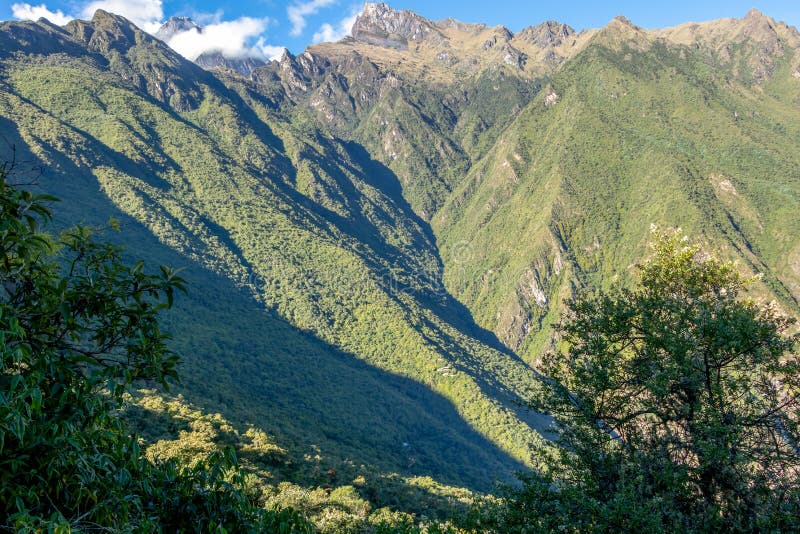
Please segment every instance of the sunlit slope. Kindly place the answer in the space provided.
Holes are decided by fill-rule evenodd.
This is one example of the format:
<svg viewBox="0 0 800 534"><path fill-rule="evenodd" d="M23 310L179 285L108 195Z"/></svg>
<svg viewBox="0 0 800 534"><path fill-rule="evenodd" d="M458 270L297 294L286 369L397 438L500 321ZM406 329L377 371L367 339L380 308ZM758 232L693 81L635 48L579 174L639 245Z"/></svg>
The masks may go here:
<svg viewBox="0 0 800 534"><path fill-rule="evenodd" d="M799 242L800 216L800 108L796 107L800 82L795 73L795 50L787 48L774 61L772 76L761 84L733 69L732 65L711 60L707 51L667 42L642 33L618 20L597 35L593 43L549 80L545 88L500 137L495 147L474 167L432 222L445 260L453 250L469 251L446 265L446 286L472 310L479 324L496 332L501 340L533 361L549 344L562 299L581 287L600 287L626 280L635 260L645 254L650 225L679 226L721 248L747 270L764 274L759 294L776 299L788 310L795 313L800 295Z"/></svg>
<svg viewBox="0 0 800 534"><path fill-rule="evenodd" d="M336 462L369 462L382 470L434 475L448 481L486 487L494 474L528 461L544 420L518 404L538 382L530 366L551 344L563 299L576 291L626 283L649 239L650 225L679 226L763 277L754 294L797 314L800 295L800 106L800 33L755 11L742 18L649 32L619 16L602 29L578 33L552 21L513 34L504 28L432 20L374 4L360 18L353 36L256 69L251 77L200 69L119 17L100 12L89 22L76 21L62 29L45 23L5 23L0 29L0 130L30 161L45 168L41 187L65 198L60 225L84 221L101 226L111 215L125 220L119 237L137 257L188 266L194 294L168 320L186 360L184 392L195 403L222 406L228 417L258 425L303 449L315 445Z"/></svg>
<svg viewBox="0 0 800 534"><path fill-rule="evenodd" d="M536 379L520 360L477 340L476 335L492 341L459 312L456 303L441 289L441 264L429 230L404 201L395 175L370 157L360 145L337 140L293 124L265 107L251 106L212 75L184 61L122 19L98 11L94 21L66 28L74 33L40 24L5 24L3 43L16 43L18 51L4 55L0 113L4 130L46 167L45 189L69 198L68 223L121 213L136 221L135 232L125 224L119 237L133 253L197 266L190 301L174 315L175 346L186 353L186 391L228 407L243 419L309 442L322 433L330 455L379 461L388 469L407 469L486 487L495 475L528 460L530 444L538 442L537 419L514 403ZM410 462L402 442L418 447L426 462ZM52 50L38 47L55 36L68 44ZM378 385L386 402L376 404L370 384ZM217 289L206 294L204 277L214 278ZM394 398L401 413L386 417ZM28 39L16 38L22 27ZM358 420L361 409L372 411Z"/></svg>

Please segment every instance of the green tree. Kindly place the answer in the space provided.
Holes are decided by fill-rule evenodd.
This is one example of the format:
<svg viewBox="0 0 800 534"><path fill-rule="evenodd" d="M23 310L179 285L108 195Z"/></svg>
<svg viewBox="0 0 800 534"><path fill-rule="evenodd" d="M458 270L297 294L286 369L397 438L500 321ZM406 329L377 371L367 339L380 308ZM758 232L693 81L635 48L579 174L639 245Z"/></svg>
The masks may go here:
<svg viewBox="0 0 800 534"><path fill-rule="evenodd" d="M706 254L676 231L657 235L653 256L640 267L640 284L634 289L618 288L602 294L582 295L572 300L560 327L565 349L546 356L542 369L549 381L534 405L553 414L559 439L544 460L546 471L524 476L522 489L509 489L504 505L493 519L495 527L505 531L529 532L542 530L593 531L797 531L800 527L800 458L798 448L798 400L800 368L794 351L798 337L787 334L794 321L780 314L774 305L759 305L742 294L751 280L745 279L734 266Z"/></svg>
<svg viewBox="0 0 800 534"><path fill-rule="evenodd" d="M0 369L0 527L15 531L109 531L308 531L308 524L291 511L269 512L258 507L258 494L247 490L231 450L213 456L208 462L189 468L171 462L155 465L146 460L118 414L124 393L135 380L148 379L167 385L168 378L176 378L177 357L166 347L167 336L158 329L158 312L172 305L175 292L184 290L184 281L172 270L163 266L157 274L147 274L141 261L128 266L121 258L121 248L96 240L85 226L69 229L56 238L43 232L40 226L51 218L47 205L54 200L10 185L7 166L0 165Z"/></svg>

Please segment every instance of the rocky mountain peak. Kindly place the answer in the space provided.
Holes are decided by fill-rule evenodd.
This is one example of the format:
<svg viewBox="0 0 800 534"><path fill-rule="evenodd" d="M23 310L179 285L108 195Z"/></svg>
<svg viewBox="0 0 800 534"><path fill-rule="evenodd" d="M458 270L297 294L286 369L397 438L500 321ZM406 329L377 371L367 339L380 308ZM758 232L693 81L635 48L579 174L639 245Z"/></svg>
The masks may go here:
<svg viewBox="0 0 800 534"><path fill-rule="evenodd" d="M295 56L286 48L284 48L280 57L277 62L281 65L289 65L294 60Z"/></svg>
<svg viewBox="0 0 800 534"><path fill-rule="evenodd" d="M603 34L613 39L621 39L640 38L646 35L648 32L642 28L636 25L625 16L618 16L614 18L605 26L598 31L599 34Z"/></svg>
<svg viewBox="0 0 800 534"><path fill-rule="evenodd" d="M759 10L755 8L751 8L747 13L744 18L746 20L753 21L764 20L768 20L769 18Z"/></svg>
<svg viewBox="0 0 800 534"><path fill-rule="evenodd" d="M766 41L770 43L777 40L776 24L774 20L755 9L751 9L741 21L743 28L743 32L758 41Z"/></svg>
<svg viewBox="0 0 800 534"><path fill-rule="evenodd" d="M209 69L222 68L235 71L248 77L256 68L266 65L267 62L258 58L245 56L246 57L229 58L225 57L221 52L215 51L201 53L194 61L196 64L205 69Z"/></svg>
<svg viewBox="0 0 800 534"><path fill-rule="evenodd" d="M163 24L155 34L155 37L165 42L169 41L171 38L180 33L194 29L201 33L202 27L189 17L171 17L167 22Z"/></svg>
<svg viewBox="0 0 800 534"><path fill-rule="evenodd" d="M701 23L688 23L656 32L661 37L679 44L706 49L724 65L736 65L736 76L746 78L759 83L769 78L775 73L780 61L800 45L800 35L796 28L789 26L784 22L779 22L755 9L751 9L743 18L729 18Z"/></svg>
<svg viewBox="0 0 800 534"><path fill-rule="evenodd" d="M117 33L129 33L135 31L140 31L134 24L127 19L119 15L101 9L97 9L92 17L91 22L97 31L104 30Z"/></svg>
<svg viewBox="0 0 800 534"><path fill-rule="evenodd" d="M623 16L617 16L595 34L592 41L617 50L626 47L641 51L648 49L652 44L653 37L651 33L636 25L627 18Z"/></svg>
<svg viewBox="0 0 800 534"><path fill-rule="evenodd" d="M632 23L627 17L621 15L616 17L607 25L610 27L624 28L631 29L637 29L637 26Z"/></svg>
<svg viewBox="0 0 800 534"><path fill-rule="evenodd" d="M395 10L383 3L367 3L353 25L352 36L357 40L380 46L395 48L407 48L409 41L420 42L425 40L428 36L440 34L433 23L409 10Z"/></svg>
<svg viewBox="0 0 800 534"><path fill-rule="evenodd" d="M144 33L126 18L98 9L94 14L91 21L91 31L85 33L86 43L91 50L105 53L112 49L124 53L137 43L137 34ZM68 30L71 25L67 24Z"/></svg>
<svg viewBox="0 0 800 534"><path fill-rule="evenodd" d="M535 26L531 26L524 29L517 34L517 37L542 48L555 47L560 45L565 40L575 33L574 29L567 25L551 20Z"/></svg>

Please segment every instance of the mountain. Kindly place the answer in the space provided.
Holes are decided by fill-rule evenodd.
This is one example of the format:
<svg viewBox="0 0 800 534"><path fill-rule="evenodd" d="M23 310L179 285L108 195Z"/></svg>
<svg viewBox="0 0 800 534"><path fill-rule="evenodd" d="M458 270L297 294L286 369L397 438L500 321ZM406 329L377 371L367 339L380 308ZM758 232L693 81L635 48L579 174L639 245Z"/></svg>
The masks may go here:
<svg viewBox="0 0 800 534"><path fill-rule="evenodd" d="M557 320L562 299L581 287L602 287L627 277L637 259L645 255L649 224L684 227L764 279L755 292L767 299L776 299L788 313L797 314L800 269L796 265L798 219L790 214L798 210L797 105L800 87L794 74L798 60L797 31L751 12L743 20L722 22L733 52L719 56L718 23L694 27L695 42L690 46L673 37L683 29L649 33L619 19L593 37L593 44L547 81L544 89L502 134L494 147L471 171L432 222L443 256L466 239L477 252L465 263L445 267L447 287L472 310L480 325L494 331L503 342L531 362L553 341L547 325ZM766 33L748 33L754 20Z"/></svg>
<svg viewBox="0 0 800 534"><path fill-rule="evenodd" d="M418 491L430 502L441 500L440 488L419 485L420 476L484 492L519 468L535 467L549 419L522 407L539 380L534 363L557 342L553 328L570 294L627 282L636 262L645 255L651 225L680 226L760 278L753 295L776 301L785 312L799 315L800 277L800 33L754 10L741 18L648 31L620 16L601 29L580 31L551 20L514 33L504 27L431 20L381 4L366 4L349 37L265 64L238 68L210 59L207 70L175 53L163 42L179 31L201 31L190 19L171 19L155 39L119 16L98 10L91 21L74 21L62 28L43 21L0 24L0 136L16 150L17 170L63 201L54 208L59 226L83 223L102 230L110 217L121 221L121 231L108 237L124 244L130 256L185 268L191 290L164 319L184 363L176 393L207 413L217 412L236 429L262 428L289 457L268 466L274 481L290 480L310 486L330 485L332 469L340 486L365 478L360 494L375 504L420 511ZM379 489L400 484L401 497Z"/></svg>
<svg viewBox="0 0 800 534"><path fill-rule="evenodd" d="M429 226L409 208L396 176L356 143L334 138L279 114L266 96L246 92L240 77L222 78L185 60L120 17L99 10L91 22L79 21L60 28L45 23L6 23L0 26L4 65L0 105L3 137L17 148L16 160L49 169L37 180L41 188L65 200L56 210L62 224L81 222L102 229L110 217L122 220L123 233L117 236L133 257L184 267L193 290L168 319L176 348L184 359L182 395L197 405L219 412L236 424L253 423L273 435L303 463L307 455L351 478L365 463L378 473L435 476L443 482L484 489L529 461L529 447L547 421L518 405L536 378L533 371L472 322L462 306L441 289L442 266Z"/></svg>
<svg viewBox="0 0 800 534"><path fill-rule="evenodd" d="M583 288L600 287L627 277L636 259L645 255L650 224L683 227L764 277L757 290L762 298L776 298L788 313L797 314L798 283L796 218L788 215L797 209L797 139L794 128L800 84L797 30L753 10L743 17L648 32L620 16L603 28L576 33L566 25L550 21L518 32L446 20L435 22L373 3L356 22L352 39L312 47L301 57L272 67L289 99L335 135L355 139L397 174L413 209L431 224L444 265L445 287L471 310L479 325L494 332L505 345L531 363L555 343L550 325L558 320L562 299ZM506 61L506 52L513 49L518 60Z"/></svg>
<svg viewBox="0 0 800 534"><path fill-rule="evenodd" d="M204 52L193 60L196 64L206 69L226 68L244 75L249 75L257 68L264 65L265 61L255 57L229 58L225 57L221 52Z"/></svg>
<svg viewBox="0 0 800 534"><path fill-rule="evenodd" d="M154 35L156 38L166 43L178 34L188 31L195 31L202 32L202 27L189 17L180 17L174 16L167 20L157 31Z"/></svg>

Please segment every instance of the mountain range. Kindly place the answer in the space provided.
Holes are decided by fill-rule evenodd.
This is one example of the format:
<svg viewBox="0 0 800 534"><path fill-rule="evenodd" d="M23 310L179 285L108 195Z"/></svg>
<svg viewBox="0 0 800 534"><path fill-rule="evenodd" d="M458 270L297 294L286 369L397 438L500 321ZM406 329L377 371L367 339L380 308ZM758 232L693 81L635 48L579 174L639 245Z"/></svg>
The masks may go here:
<svg viewBox="0 0 800 534"><path fill-rule="evenodd" d="M648 31L619 16L601 29L580 32L553 20L517 31L449 19L434 21L380 4L366 4L349 37L266 62L211 53L188 61L164 44L177 31L202 31L191 19L171 19L154 38L119 16L98 10L91 21L73 21L62 28L45 21L0 24L0 136L5 157L16 161L16 172L62 201L54 208L58 227L85 223L126 246L129 256L185 268L190 291L164 319L182 359L182 381L171 394L207 412L218 412L237 429L260 428L291 455L268 465L273 477L320 485L334 468L340 485L367 475L371 501L403 507L405 501L379 492L389 479L419 489L419 477L485 492L520 468L533 467L550 419L524 407L538 380L537 359L559 345L555 330L565 299L578 292L627 283L647 249L651 226L680 227L760 278L753 286L755 298L773 300L790 315L800 310L800 32L753 9L743 17ZM109 218L120 220L120 232L109 232Z"/></svg>

